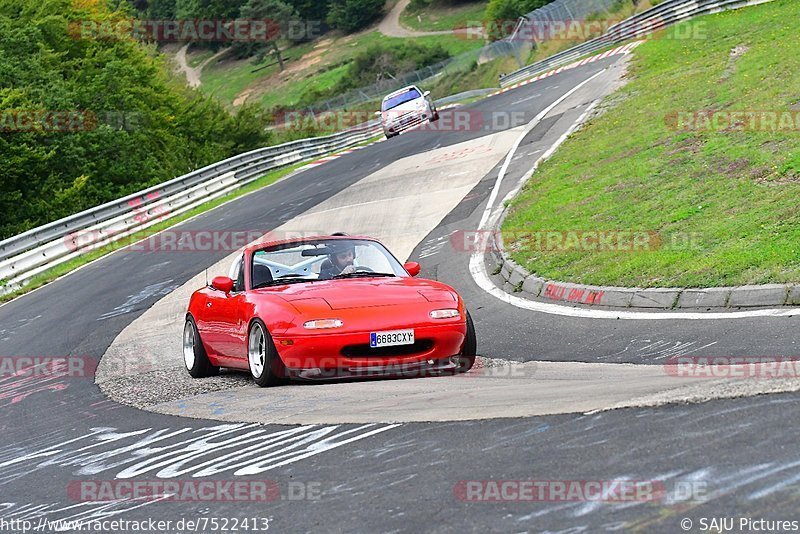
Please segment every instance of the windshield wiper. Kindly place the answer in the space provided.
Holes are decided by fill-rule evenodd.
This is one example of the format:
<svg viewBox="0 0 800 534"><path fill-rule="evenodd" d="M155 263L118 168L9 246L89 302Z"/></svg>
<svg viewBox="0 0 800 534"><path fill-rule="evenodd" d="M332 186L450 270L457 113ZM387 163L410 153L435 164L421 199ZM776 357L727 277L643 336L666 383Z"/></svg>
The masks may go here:
<svg viewBox="0 0 800 534"><path fill-rule="evenodd" d="M372 272L360 271L346 274L341 274L331 277L334 279L348 278L369 277L395 277L395 274L386 273Z"/></svg>

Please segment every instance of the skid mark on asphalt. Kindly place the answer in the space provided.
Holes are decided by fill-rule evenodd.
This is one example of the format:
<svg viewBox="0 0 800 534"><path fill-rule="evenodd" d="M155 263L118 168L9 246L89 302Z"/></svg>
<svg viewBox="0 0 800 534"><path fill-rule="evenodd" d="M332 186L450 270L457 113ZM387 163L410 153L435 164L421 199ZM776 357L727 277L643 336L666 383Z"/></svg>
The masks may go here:
<svg viewBox="0 0 800 534"><path fill-rule="evenodd" d="M338 425L306 425L273 432L257 424L225 424L197 429L183 428L142 429L131 431L120 431L114 428L92 428L89 433L68 439L47 447L36 447L33 443L22 446L10 446L0 450L0 484L4 484L40 470L54 467L73 468L75 475L94 475L105 473L116 478L126 479L148 475L163 478L190 476L195 478L227 473L237 476L255 475L397 428L400 424L367 424L350 427Z"/></svg>
<svg viewBox="0 0 800 534"><path fill-rule="evenodd" d="M100 315L97 319L99 321L127 314L135 311L138 305L155 296L164 296L169 294L180 285L174 284L172 278L165 281L150 285L141 291L137 293L128 296L127 300L122 304L116 307L112 310L104 314Z"/></svg>
<svg viewBox="0 0 800 534"><path fill-rule="evenodd" d="M568 532L649 531L655 526L674 526L682 517L711 516L735 498L744 515L751 515L763 505L757 501L770 498L790 499L800 481L800 461L796 449L780 449L787 452L780 458L753 457L752 461L729 464L713 451L733 443L747 443L755 452L775 437L750 428L753 424L718 426L719 420L742 419L746 413L762 413L766 410L783 410L785 405L798 403L794 398L764 400L746 405L730 406L721 404L700 414L693 408L673 408L668 412L661 410L641 410L634 414L626 414L627 425L647 425L656 416L665 427L674 429L674 433L665 435L665 449L675 451L674 456L661 457L661 462L681 467L651 469L638 460L646 458L652 446L651 440L631 439L631 434L621 439L618 414L602 414L578 417L552 425L564 464L570 465L570 459L598 454L597 442L609 441L607 447L618 447L621 442L627 448L624 452L607 449L607 465L599 468L599 472L588 466L579 469L577 478L595 481L638 481L655 483L660 487L649 500L629 500L619 503L600 500L533 500L508 501L506 520L529 527L532 520L539 520L537 531L554 532L545 528L569 524ZM504 447L515 449L522 458L531 450L540 450L554 444L540 440L520 439L511 428L499 441ZM546 469L529 477L531 481L560 479ZM569 472L569 468L556 463L552 467ZM504 524L497 529L510 530L514 528ZM575 519L583 519L586 524L576 523ZM533 469L540 469L534 459ZM756 435L756 440L743 441ZM478 480L486 478L480 473ZM513 514L515 505L519 511Z"/></svg>
<svg viewBox="0 0 800 534"><path fill-rule="evenodd" d="M704 344L696 341L689 342L666 340L634 339L622 350L613 354L598 357L598 360L611 359L628 353L632 353L640 358L650 358L656 360L662 360L687 355L701 351L718 343L717 341Z"/></svg>
<svg viewBox="0 0 800 534"><path fill-rule="evenodd" d="M422 246L422 249L419 255L419 259L424 259L435 255L441 252L446 247L450 240L450 237L456 232L454 231L449 234L440 237L427 240Z"/></svg>

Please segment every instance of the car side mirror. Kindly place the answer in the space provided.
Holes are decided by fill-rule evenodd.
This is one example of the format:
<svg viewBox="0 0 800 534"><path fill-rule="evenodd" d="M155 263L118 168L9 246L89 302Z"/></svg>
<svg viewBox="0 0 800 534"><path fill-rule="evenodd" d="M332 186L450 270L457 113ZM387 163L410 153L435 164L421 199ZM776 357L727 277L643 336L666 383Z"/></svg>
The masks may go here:
<svg viewBox="0 0 800 534"><path fill-rule="evenodd" d="M381 116L382 114L382 112L380 111L376 111L375 114L377 116Z"/></svg>
<svg viewBox="0 0 800 534"><path fill-rule="evenodd" d="M224 292L226 295L232 291L234 285L234 281L230 278L225 276L219 276L212 279L211 288Z"/></svg>
<svg viewBox="0 0 800 534"><path fill-rule="evenodd" d="M415 262L409 262L404 264L404 267L410 276L414 277L418 275L421 271L421 267L419 263Z"/></svg>
<svg viewBox="0 0 800 534"><path fill-rule="evenodd" d="M426 97L430 96L431 92L429 91L425 91L423 95L425 97Z"/></svg>

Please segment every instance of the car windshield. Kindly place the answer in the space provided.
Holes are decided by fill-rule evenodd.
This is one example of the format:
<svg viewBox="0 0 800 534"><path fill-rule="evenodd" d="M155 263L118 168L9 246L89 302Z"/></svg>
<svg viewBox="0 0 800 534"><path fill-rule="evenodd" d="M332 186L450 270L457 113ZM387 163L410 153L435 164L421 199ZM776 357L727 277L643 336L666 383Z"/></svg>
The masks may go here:
<svg viewBox="0 0 800 534"><path fill-rule="evenodd" d="M415 88L410 88L405 92L392 96L383 101L382 111L387 111L403 104L421 97L420 92Z"/></svg>
<svg viewBox="0 0 800 534"><path fill-rule="evenodd" d="M404 277L408 275L404 268L384 246L374 241L354 239L323 239L298 243L285 244L254 252L251 275L253 289L282 284L335 279L381 277Z"/></svg>

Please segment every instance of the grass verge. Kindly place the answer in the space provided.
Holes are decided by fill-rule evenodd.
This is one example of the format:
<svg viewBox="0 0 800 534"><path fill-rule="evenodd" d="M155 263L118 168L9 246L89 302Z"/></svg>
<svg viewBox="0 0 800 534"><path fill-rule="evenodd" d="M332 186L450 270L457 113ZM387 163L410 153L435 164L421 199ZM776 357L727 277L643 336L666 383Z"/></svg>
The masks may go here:
<svg viewBox="0 0 800 534"><path fill-rule="evenodd" d="M649 287L697 287L800 282L800 95L800 36L789 22L800 17L800 4L789 0L775 2L696 19L672 31L671 35L696 35L690 39L654 39L637 48L628 85L612 97L610 107L570 138L549 161L545 162L514 201L503 228L511 256L530 271L549 278L592 284ZM553 246L536 244L523 234L533 231L593 231L653 232L650 250L623 252L588 250L589 246L553 241ZM690 122L693 112L766 112L766 123L725 130ZM772 116L794 117L795 124L769 123ZM727 115L718 114L724 127Z"/></svg>

